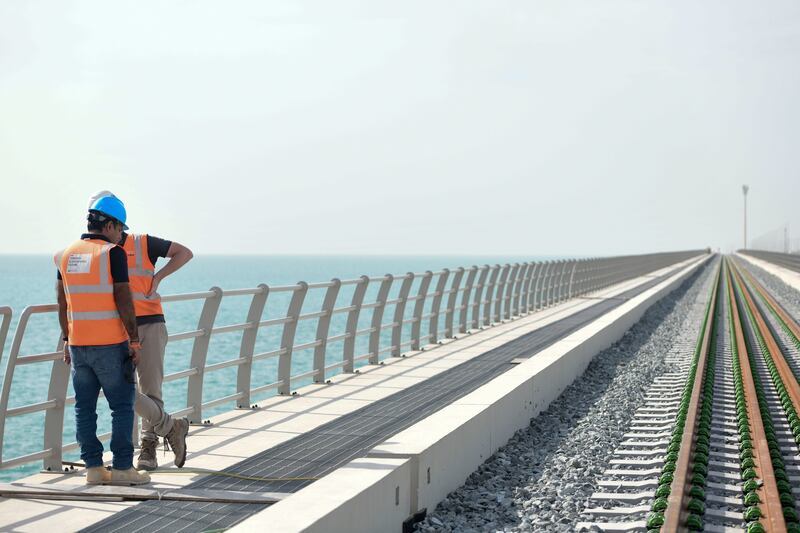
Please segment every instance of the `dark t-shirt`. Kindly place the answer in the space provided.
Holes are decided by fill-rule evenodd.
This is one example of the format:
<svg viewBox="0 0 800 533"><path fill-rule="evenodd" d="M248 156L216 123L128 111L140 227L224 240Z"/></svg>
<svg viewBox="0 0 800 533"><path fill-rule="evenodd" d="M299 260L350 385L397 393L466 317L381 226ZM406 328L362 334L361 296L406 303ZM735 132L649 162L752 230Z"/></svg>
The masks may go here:
<svg viewBox="0 0 800 533"><path fill-rule="evenodd" d="M116 283L120 283L129 282L129 278L127 260L127 256L125 252L119 245L110 250L109 255L109 261L112 280ZM103 240L107 242L111 242L108 238L99 234L92 234L88 233L81 235L81 239L96 239ZM60 271L57 269L57 279L61 281L62 277Z"/></svg>

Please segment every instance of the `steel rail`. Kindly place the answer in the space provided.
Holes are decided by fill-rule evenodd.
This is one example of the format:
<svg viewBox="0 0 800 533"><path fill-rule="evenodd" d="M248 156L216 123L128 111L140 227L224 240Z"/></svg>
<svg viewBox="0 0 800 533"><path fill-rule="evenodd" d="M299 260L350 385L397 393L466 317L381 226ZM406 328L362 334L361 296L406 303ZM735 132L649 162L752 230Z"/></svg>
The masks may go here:
<svg viewBox="0 0 800 533"><path fill-rule="evenodd" d="M721 265L717 272L712 292L712 297L709 304L704 321L704 331L699 347L699 352L684 430L681 440L673 481L670 487L670 493L664 515L663 531L689 531L686 522L689 513L687 506L691 497L690 493L692 474L692 463L700 417L700 409L702 405L702 396L708 356L712 341L713 323L716 317L717 294L722 271Z"/></svg>
<svg viewBox="0 0 800 533"><path fill-rule="evenodd" d="M747 345L745 341L744 330L737 304L738 300L734 288L734 281L729 262L726 260L726 271L728 282L728 295L733 321L733 341L740 366L742 370L742 379L747 409L747 415L751 426L753 447L755 448L754 467L757 477L761 479L763 484L759 490L763 495L762 501L759 505L762 516L760 521L767 531L774 532L781 532L786 531L786 527L780 495L772 464L763 421L759 407L758 398L749 359Z"/></svg>

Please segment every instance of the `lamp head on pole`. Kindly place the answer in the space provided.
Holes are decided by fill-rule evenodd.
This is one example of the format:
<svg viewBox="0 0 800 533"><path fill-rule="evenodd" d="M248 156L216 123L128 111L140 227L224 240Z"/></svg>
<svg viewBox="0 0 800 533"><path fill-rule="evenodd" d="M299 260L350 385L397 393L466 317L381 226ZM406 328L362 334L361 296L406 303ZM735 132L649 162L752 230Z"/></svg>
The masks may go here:
<svg viewBox="0 0 800 533"><path fill-rule="evenodd" d="M743 194L746 196L749 190L749 186L747 185L742 185Z"/></svg>

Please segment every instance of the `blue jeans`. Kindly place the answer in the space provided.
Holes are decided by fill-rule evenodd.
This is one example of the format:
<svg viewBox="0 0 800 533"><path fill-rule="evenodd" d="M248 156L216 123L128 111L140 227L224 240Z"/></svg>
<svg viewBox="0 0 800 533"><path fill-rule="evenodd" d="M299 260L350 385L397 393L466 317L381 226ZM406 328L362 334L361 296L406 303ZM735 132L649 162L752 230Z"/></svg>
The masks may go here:
<svg viewBox="0 0 800 533"><path fill-rule="evenodd" d="M133 462L133 447L132 436L134 416L135 382L135 373L132 361L129 356L128 341L119 344L99 346L70 346L72 380L75 393L76 436L81 450L81 458L88 469L90 467L102 466L103 445L96 436L97 426L97 418L96 407L101 388L112 412L112 434L110 446L113 454L113 468L123 470L131 469Z"/></svg>

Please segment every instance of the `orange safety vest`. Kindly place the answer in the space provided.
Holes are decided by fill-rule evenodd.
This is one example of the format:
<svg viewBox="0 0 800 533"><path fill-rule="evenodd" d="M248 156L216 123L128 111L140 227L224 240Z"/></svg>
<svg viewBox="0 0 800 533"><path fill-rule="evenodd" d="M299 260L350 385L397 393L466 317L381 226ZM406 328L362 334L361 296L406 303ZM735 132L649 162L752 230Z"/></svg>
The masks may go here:
<svg viewBox="0 0 800 533"><path fill-rule="evenodd" d="M76 346L92 346L117 344L128 340L128 334L119 315L113 293L113 280L111 276L109 253L116 245L101 239L87 239L78 241L54 255L54 261L61 274L67 302L68 334L69 344Z"/></svg>
<svg viewBox="0 0 800 533"><path fill-rule="evenodd" d="M146 234L128 234L123 247L127 254L130 286L135 310L137 317L152 315L164 315L160 295L156 292L149 299L146 295L152 287L152 281L155 271L155 266L150 260L148 252Z"/></svg>

